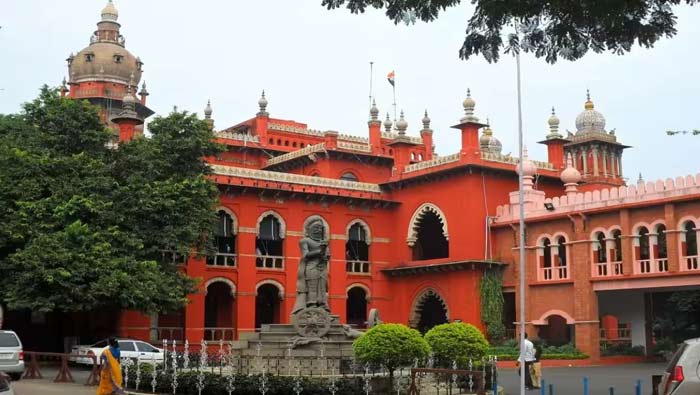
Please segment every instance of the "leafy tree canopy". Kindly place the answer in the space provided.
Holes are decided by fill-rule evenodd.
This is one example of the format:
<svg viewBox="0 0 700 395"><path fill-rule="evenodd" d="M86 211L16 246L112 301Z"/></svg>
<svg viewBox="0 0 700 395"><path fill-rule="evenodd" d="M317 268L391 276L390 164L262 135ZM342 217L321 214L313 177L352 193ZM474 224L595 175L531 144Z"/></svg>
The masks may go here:
<svg viewBox="0 0 700 395"><path fill-rule="evenodd" d="M498 62L500 50L521 50L534 53L537 58L544 57L548 63L555 63L558 59L577 60L591 50L597 53L608 51L618 54L629 52L635 43L647 48L652 47L661 37L673 37L676 33L676 17L672 8L682 3L693 5L699 0L611 0L607 1L593 0L568 1L562 0L543 1L538 0L472 0L476 10L467 23L465 40L459 51L460 58L466 60L475 55L481 55L489 62ZM362 13L369 7L386 10L386 15L396 23L402 22L411 23L418 19L429 22L438 18L440 12L460 4L461 0L321 0L329 10L345 6L353 13ZM519 37L514 34L514 25L518 26ZM504 43L504 35L510 36Z"/></svg>
<svg viewBox="0 0 700 395"><path fill-rule="evenodd" d="M84 101L61 98L57 91L44 87L37 99L24 105L22 114L0 115L0 223L0 298L12 309L28 308L37 311L78 311L106 307L115 307L150 312L173 311L187 303L186 295L195 290L195 281L182 273L171 261L203 246L214 217L212 209L218 199L216 187L206 178L207 170L202 158L218 153L219 148L206 124L190 114L175 112L151 122L152 138L137 138L114 149L107 147L113 136L100 122L97 108Z"/></svg>

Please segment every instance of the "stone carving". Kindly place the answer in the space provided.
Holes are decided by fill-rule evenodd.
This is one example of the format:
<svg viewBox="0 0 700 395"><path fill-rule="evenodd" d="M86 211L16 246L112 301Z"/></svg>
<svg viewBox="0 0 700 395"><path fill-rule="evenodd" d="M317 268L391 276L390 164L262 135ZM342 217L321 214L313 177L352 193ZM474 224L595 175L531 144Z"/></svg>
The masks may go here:
<svg viewBox="0 0 700 395"><path fill-rule="evenodd" d="M313 341L317 341L324 337L329 332L331 325L331 318L329 313L325 309L318 307L308 307L292 315L292 323L295 328L302 339L295 338L294 344L304 344Z"/></svg>
<svg viewBox="0 0 700 395"><path fill-rule="evenodd" d="M380 317L379 310L375 308L371 308L369 314L367 323L367 327L370 328L383 323L383 322Z"/></svg>
<svg viewBox="0 0 700 395"><path fill-rule="evenodd" d="M298 271L297 284L297 292L295 304L292 310L292 315L299 313L306 308L319 307L329 313L330 310L327 299L328 279L328 265L330 257L330 252L328 248L328 242L325 238L326 231L323 222L319 219L314 219L307 224L305 230L305 237L301 239L299 243L301 254Z"/></svg>
<svg viewBox="0 0 700 395"><path fill-rule="evenodd" d="M340 326L343 332L343 333L347 338L352 339L356 339L363 335L365 333L364 332L354 329L349 325L345 324L344 324Z"/></svg>

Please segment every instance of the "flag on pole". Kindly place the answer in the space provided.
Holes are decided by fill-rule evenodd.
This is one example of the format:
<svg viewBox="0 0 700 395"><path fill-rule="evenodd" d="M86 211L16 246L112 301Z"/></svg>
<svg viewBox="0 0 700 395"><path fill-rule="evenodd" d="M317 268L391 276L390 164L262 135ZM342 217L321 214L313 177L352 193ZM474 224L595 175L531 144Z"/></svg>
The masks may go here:
<svg viewBox="0 0 700 395"><path fill-rule="evenodd" d="M392 71L388 73L387 78L389 83L393 86L395 86L395 73L396 72Z"/></svg>

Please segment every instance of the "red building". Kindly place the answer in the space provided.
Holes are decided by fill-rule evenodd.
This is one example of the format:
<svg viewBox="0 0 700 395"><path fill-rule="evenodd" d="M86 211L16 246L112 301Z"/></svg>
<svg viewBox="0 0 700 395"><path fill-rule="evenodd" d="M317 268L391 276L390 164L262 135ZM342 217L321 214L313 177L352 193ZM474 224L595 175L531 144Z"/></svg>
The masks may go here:
<svg viewBox="0 0 700 395"><path fill-rule="evenodd" d="M329 299L332 310L344 322L363 325L371 308L380 310L383 321L404 323L423 330L456 319L483 327L480 316L480 280L486 267L504 266L505 323L513 330L517 316L516 301L518 280L517 159L503 153L494 132L475 115L475 101L467 91L461 118L456 110L454 132L461 135L461 146L453 154L437 157L427 111L420 125L409 125L403 112L397 122L381 120L376 105L370 108L366 132L354 131L352 135L310 129L305 123L275 118L268 110L268 101L263 91L255 116L214 133L227 150L210 162L221 193L216 241L218 255L204 259L191 258L183 268L190 276L202 278L199 292L190 296L190 303L179 313L148 317L132 312L122 312L117 328L121 335L147 338L204 339L242 339L265 323L287 323L294 300L300 240L306 222L319 217L325 225L331 253ZM652 293L698 286L700 279L697 252L697 230L700 223L700 176L626 186L622 171L622 151L628 147L618 142L614 132L605 131L605 121L589 97L576 121L577 133L562 136L553 110L543 144L548 145L548 161L525 160L524 169L527 233L526 316L529 332L556 342L573 342L583 351L597 358L600 341L624 338L634 344L651 345ZM124 50L116 10L109 1L90 46L69 59L71 97L87 98L104 108L105 121L112 120L123 141L131 138L151 111L145 106L145 87L138 101L129 91L140 79L142 62ZM211 106L207 104L204 117L214 129Z"/></svg>

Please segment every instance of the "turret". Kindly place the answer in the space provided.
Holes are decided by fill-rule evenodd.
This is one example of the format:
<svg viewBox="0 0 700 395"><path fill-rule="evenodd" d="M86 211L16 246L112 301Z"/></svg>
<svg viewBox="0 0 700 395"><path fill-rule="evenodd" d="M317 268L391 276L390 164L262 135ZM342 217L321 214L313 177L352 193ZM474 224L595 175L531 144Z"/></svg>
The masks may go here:
<svg viewBox="0 0 700 395"><path fill-rule="evenodd" d="M427 109L426 109L422 120L423 128L420 132L422 141L425 148L425 153L424 160L431 160L433 156L433 130L429 128L431 120L428 116Z"/></svg>
<svg viewBox="0 0 700 395"><path fill-rule="evenodd" d="M487 125L480 123L478 118L474 115L475 101L471 96L469 88L467 91L467 96L463 102L465 114L460 120L460 123L452 127L461 131L461 150L462 154L473 155L478 155L479 148L479 137L478 132L480 128Z"/></svg>
<svg viewBox="0 0 700 395"><path fill-rule="evenodd" d="M378 117L379 111L376 105L376 103L373 98L372 106L370 109L370 120L368 121L369 133L369 141L371 148L372 154L376 155L381 153L381 122Z"/></svg>

